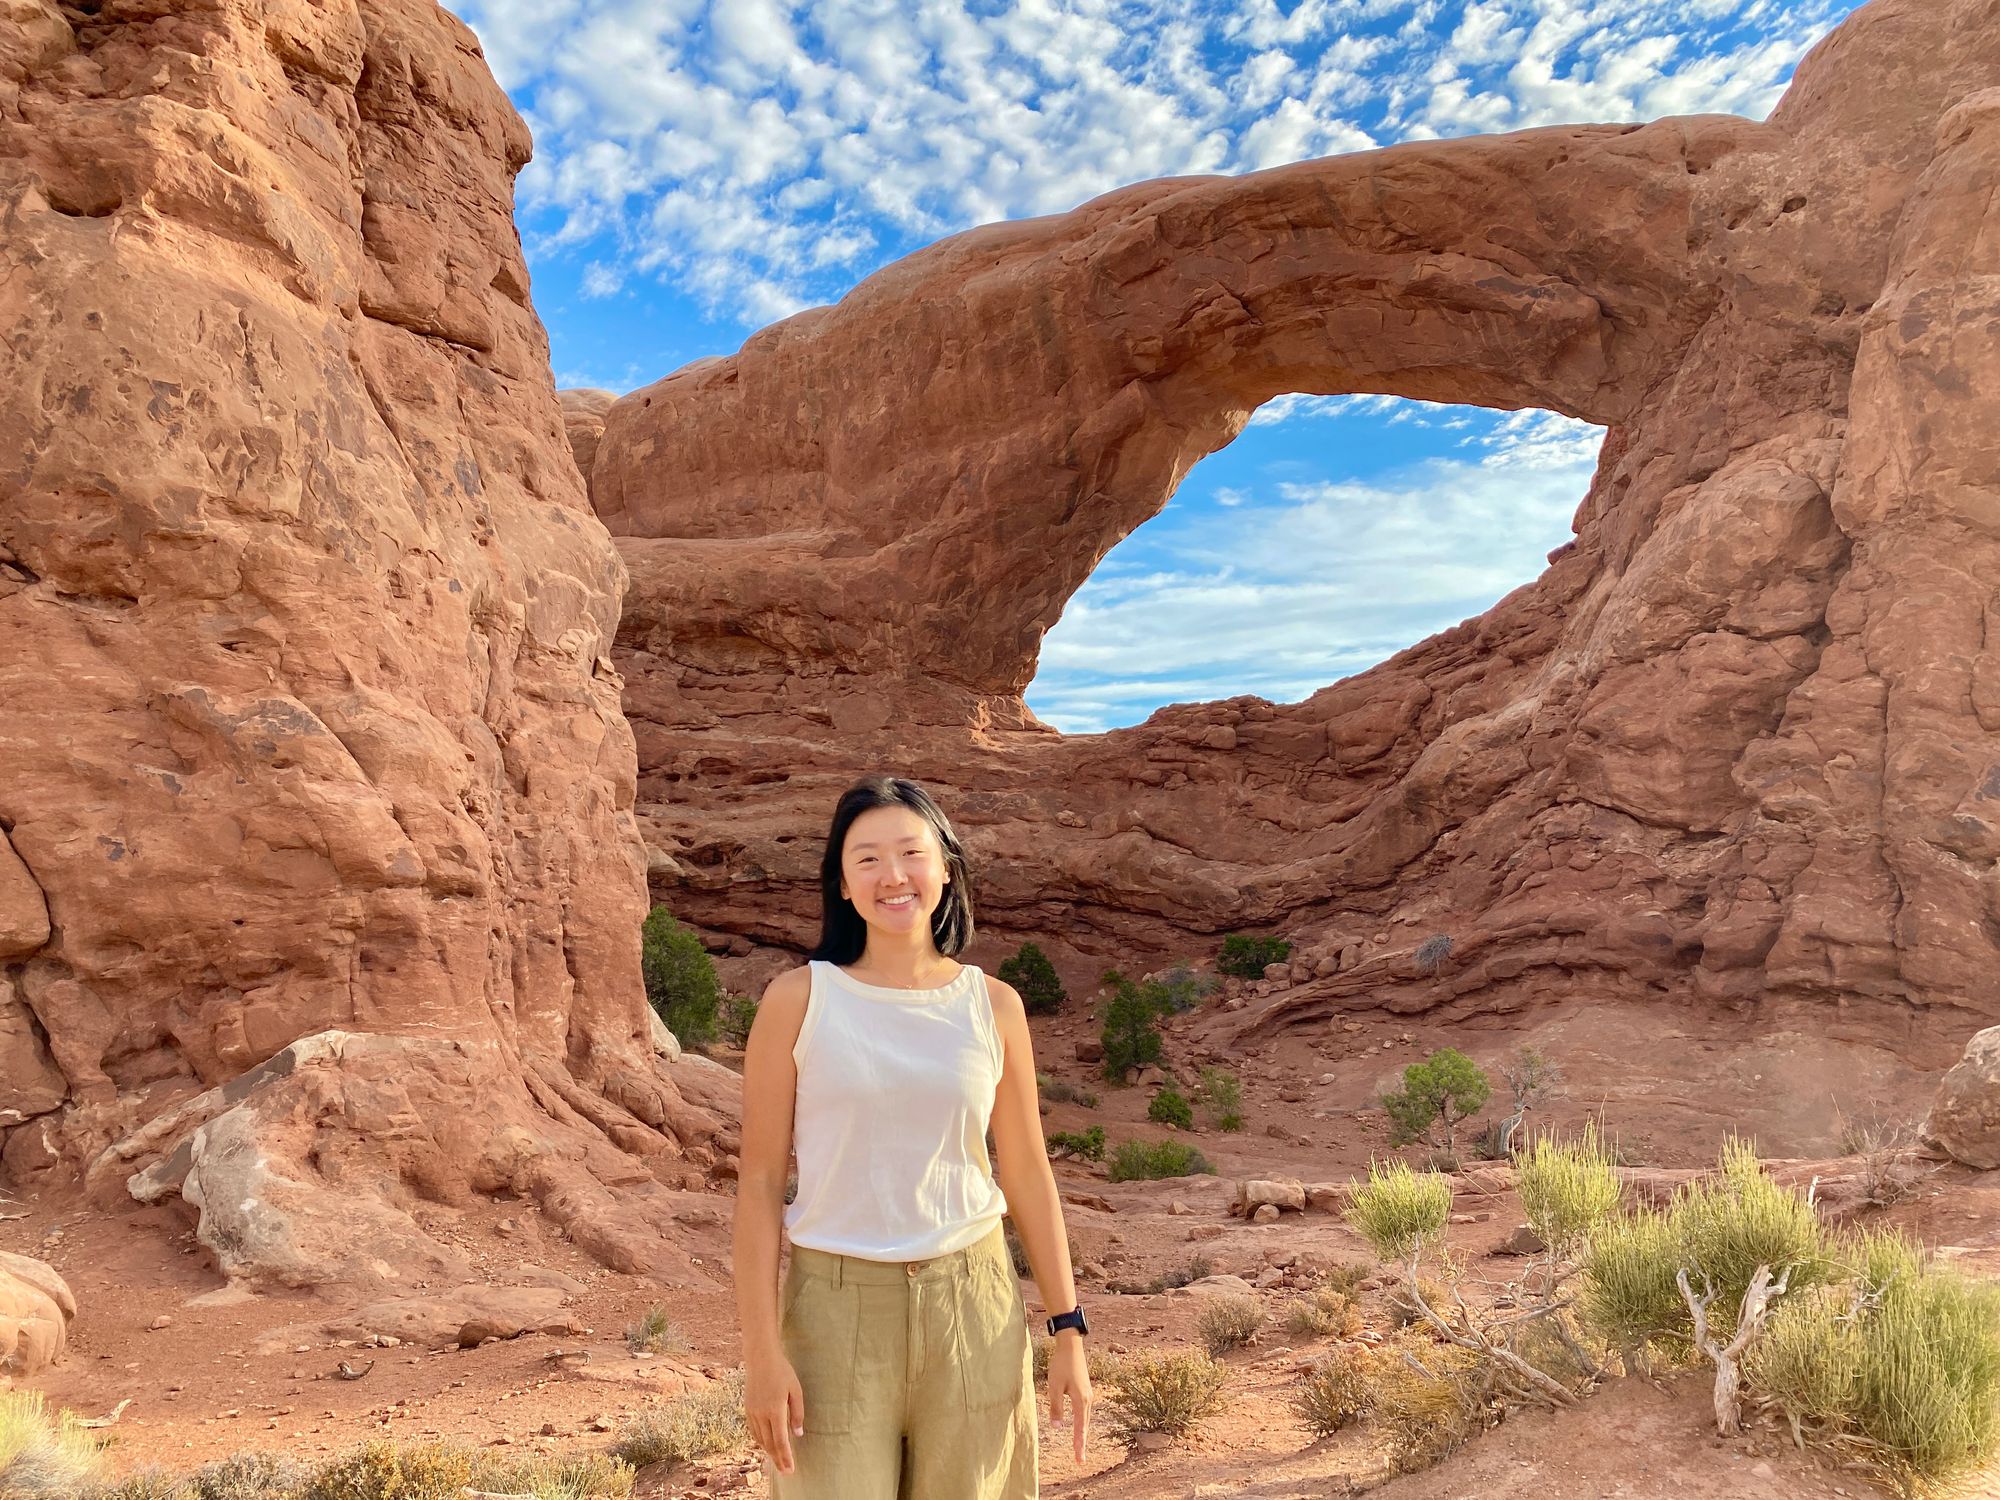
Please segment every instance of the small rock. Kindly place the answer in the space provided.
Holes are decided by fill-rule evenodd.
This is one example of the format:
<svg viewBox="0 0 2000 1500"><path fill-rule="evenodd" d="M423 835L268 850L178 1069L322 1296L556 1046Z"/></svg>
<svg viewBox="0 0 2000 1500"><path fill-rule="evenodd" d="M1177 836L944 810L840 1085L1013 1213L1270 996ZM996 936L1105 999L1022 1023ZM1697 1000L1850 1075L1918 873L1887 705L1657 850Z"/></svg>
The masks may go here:
<svg viewBox="0 0 2000 1500"><path fill-rule="evenodd" d="M154 1317L148 1326L150 1331L160 1331L172 1326L173 1319L170 1315L163 1313Z"/></svg>
<svg viewBox="0 0 2000 1500"><path fill-rule="evenodd" d="M1253 1222L1263 1223L1276 1221L1280 1216L1280 1210L1275 1204L1269 1203L1260 1204L1249 1216Z"/></svg>
<svg viewBox="0 0 2000 1500"><path fill-rule="evenodd" d="M1167 1211L1168 1215L1181 1216L1192 1215L1193 1209L1185 1201L1178 1199L1169 1200Z"/></svg>

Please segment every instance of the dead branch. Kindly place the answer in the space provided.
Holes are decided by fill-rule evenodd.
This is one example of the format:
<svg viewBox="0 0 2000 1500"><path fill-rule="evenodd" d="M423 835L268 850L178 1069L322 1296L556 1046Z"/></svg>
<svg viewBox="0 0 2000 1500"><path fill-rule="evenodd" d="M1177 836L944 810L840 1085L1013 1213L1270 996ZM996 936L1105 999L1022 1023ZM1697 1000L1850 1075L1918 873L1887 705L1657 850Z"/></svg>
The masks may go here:
<svg viewBox="0 0 2000 1500"><path fill-rule="evenodd" d="M1707 1274L1703 1272L1704 1293L1699 1297L1693 1292L1687 1268L1678 1269L1675 1281L1693 1317L1695 1347L1712 1360L1717 1370L1714 1394L1714 1406L1719 1434L1727 1437L1740 1429L1741 1355L1762 1329L1772 1301L1786 1291L1792 1267L1787 1266L1774 1282L1770 1265L1758 1265L1741 1302L1737 1326L1728 1344L1719 1343L1709 1332L1708 1311L1718 1295Z"/></svg>

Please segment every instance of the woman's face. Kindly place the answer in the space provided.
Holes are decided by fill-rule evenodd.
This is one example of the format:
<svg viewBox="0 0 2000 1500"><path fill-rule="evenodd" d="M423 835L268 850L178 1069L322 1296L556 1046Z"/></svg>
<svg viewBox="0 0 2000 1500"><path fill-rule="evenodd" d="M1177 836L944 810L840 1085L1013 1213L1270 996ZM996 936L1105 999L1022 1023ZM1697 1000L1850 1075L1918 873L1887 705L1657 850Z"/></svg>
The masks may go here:
<svg viewBox="0 0 2000 1500"><path fill-rule="evenodd" d="M948 881L944 858L934 829L924 817L906 807L880 807L859 815L848 828L841 859L842 892L869 926L891 934L928 929Z"/></svg>

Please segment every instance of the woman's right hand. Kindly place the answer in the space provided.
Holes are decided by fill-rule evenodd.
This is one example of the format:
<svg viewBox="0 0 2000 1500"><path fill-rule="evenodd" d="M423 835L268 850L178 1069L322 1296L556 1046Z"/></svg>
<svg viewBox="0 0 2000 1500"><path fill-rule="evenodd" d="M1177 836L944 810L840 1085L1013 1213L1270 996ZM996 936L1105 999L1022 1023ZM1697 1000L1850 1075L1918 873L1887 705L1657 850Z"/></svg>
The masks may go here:
<svg viewBox="0 0 2000 1500"><path fill-rule="evenodd" d="M781 1352L746 1361L744 1405L747 1424L754 1443L771 1458L780 1474L793 1473L792 1437L803 1434L804 1408L803 1391L792 1364Z"/></svg>

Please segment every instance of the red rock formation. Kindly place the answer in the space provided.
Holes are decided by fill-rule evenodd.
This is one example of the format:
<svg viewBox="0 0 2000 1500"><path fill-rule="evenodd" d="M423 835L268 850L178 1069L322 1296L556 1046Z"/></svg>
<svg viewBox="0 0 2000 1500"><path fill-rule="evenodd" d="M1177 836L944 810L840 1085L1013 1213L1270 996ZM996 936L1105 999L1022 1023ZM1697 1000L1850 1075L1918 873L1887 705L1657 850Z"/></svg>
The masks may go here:
<svg viewBox="0 0 2000 1500"><path fill-rule="evenodd" d="M983 858L982 907L992 929L1056 943L1075 967L1203 950L1226 928L1279 927L1307 944L1272 1026L1355 1005L1500 1011L1555 997L1672 997L1788 1008L1943 1062L1972 1019L1999 1015L2000 699L1985 637L2000 605L2000 431L1987 390L2000 367L1995 191L2000 175L2000 11L1991 0L1874 0L1814 51L1768 124L1713 116L1416 144L1232 178L1173 179L1120 190L1064 216L972 230L891 265L849 294L621 399L607 412L590 488L633 573L619 638L656 894L710 932L795 950L812 932L816 841L839 786L855 771L889 766L938 786ZM1549 408L1610 427L1595 483L1545 575L1469 621L1292 706L1247 699L1169 708L1114 734L1058 737L1023 706L1040 638L1097 562L1266 399L1298 390ZM1411 957L1434 932L1455 940L1435 974Z"/></svg>
<svg viewBox="0 0 2000 1500"><path fill-rule="evenodd" d="M68 1330L78 1311L74 1297L64 1278L44 1261L0 1251L0 1382L10 1383L15 1377L31 1377L64 1359Z"/></svg>
<svg viewBox="0 0 2000 1500"><path fill-rule="evenodd" d="M703 1180L734 1149L730 1085L715 1067L657 1062L637 971L645 888L632 815L634 756L608 651L625 577L571 463L510 208L530 141L462 24L426 0L71 6L26 0L0 21L0 198L5 214L0 452L0 1117L6 1171L31 1188L85 1165L106 1195L185 1196L220 1262L243 1280L395 1282L455 1260L410 1212L480 1191L531 1193L613 1262L676 1268L654 1185ZM603 1184L631 1185L614 1209Z"/></svg>

